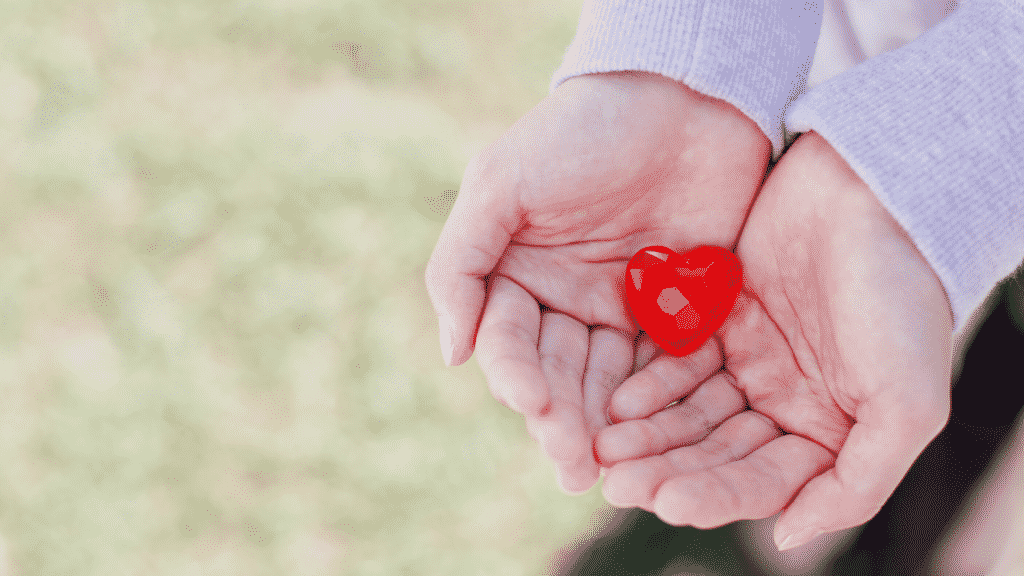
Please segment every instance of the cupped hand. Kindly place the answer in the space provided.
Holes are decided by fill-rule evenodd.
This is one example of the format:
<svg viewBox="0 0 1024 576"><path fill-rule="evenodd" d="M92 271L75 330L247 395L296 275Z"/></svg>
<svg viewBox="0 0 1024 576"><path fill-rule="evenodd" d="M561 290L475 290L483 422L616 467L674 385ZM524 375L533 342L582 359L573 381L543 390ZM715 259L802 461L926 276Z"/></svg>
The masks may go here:
<svg viewBox="0 0 1024 576"><path fill-rule="evenodd" d="M612 416L626 420L601 431L595 449L608 470L602 490L612 504L647 508L669 523L713 528L736 520L764 518L782 512L775 525L775 540L782 550L802 544L818 535L862 524L876 514L926 445L940 432L949 417L952 356L952 314L939 279L902 228L824 138L811 131L801 136L775 167L758 196L736 250L744 266L745 288L717 336L725 359L724 369L675 406L663 411L664 400L679 396L646 370L627 379L612 398ZM717 381L715 396L703 389Z"/></svg>
<svg viewBox="0 0 1024 576"><path fill-rule="evenodd" d="M462 364L475 350L493 396L526 417L529 430L555 462L562 488L574 493L591 487L600 473L592 449L593 434L608 423L604 417L610 393L633 370L637 329L626 311L622 275L625 262L644 245L664 245L680 251L704 244L733 248L770 158L770 143L754 122L726 102L700 95L679 82L652 73L624 72L571 77L468 164L458 197L426 268L426 285L439 319L442 350L448 365ZM720 356L707 369L706 377L720 365Z"/></svg>

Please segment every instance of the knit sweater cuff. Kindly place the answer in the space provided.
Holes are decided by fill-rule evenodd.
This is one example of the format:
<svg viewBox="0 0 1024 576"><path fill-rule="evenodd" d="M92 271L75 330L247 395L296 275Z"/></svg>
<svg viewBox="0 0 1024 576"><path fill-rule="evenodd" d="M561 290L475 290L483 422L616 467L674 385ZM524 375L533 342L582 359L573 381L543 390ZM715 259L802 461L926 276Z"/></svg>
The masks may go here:
<svg viewBox="0 0 1024 576"><path fill-rule="evenodd" d="M826 139L873 191L880 201L910 236L942 282L951 304L956 330L960 329L996 284L1014 271L1024 257L1024 22L1024 6L1013 0L962 1L957 11L905 47L877 56L814 88L794 103L786 118L789 129L800 132L812 129Z"/></svg>
<svg viewBox="0 0 1024 576"><path fill-rule="evenodd" d="M696 0L685 2L674 0L585 0L575 39L567 50L562 66L556 70L550 85L552 91L568 77L585 74L632 70L654 72L682 82L695 91L730 103L754 121L771 141L774 160L780 156L785 144L783 118L790 103L804 90L821 24L821 0Z"/></svg>

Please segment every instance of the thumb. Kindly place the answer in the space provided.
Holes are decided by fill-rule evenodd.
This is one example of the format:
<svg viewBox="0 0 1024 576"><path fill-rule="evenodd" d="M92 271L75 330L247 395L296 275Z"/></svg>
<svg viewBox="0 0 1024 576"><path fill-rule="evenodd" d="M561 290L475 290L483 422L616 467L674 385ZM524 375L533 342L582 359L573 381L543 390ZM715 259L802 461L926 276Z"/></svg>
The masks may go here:
<svg viewBox="0 0 1024 576"><path fill-rule="evenodd" d="M775 524L775 540L780 550L794 548L808 542L821 534L857 526L870 520L881 508L929 442L940 432L948 419L949 404L936 397L929 407L919 403L909 411L907 404L888 399L867 404L858 413L858 421L852 428L832 468L807 483L781 515Z"/></svg>
<svg viewBox="0 0 1024 576"><path fill-rule="evenodd" d="M425 271L426 287L439 321L441 350L446 364L450 366L461 365L472 355L476 332L484 305L486 285L485 277L492 271L505 250L512 235L521 225L512 171L507 160L485 163L477 156L466 169L462 187L451 212L443 227Z"/></svg>

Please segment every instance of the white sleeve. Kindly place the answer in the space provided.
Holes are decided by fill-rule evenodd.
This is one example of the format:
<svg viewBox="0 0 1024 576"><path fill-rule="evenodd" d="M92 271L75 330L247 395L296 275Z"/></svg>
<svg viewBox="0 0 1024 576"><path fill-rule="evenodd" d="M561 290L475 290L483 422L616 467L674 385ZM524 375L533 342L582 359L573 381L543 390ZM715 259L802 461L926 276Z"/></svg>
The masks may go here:
<svg viewBox="0 0 1024 576"><path fill-rule="evenodd" d="M583 74L630 70L654 72L682 82L697 92L723 100L735 106L758 125L772 143L773 158L778 159L784 146L783 117L788 106L803 92L821 25L821 0L586 0L575 37L551 82L551 91L569 77Z"/></svg>
<svg viewBox="0 0 1024 576"><path fill-rule="evenodd" d="M908 233L941 280L951 303L957 330L961 327L997 283L1014 271L1024 258L1024 5L1018 0L964 0L954 13L907 45L870 59L808 91L794 103L787 115L787 128L798 133L813 129L826 139L868 185L891 214Z"/></svg>

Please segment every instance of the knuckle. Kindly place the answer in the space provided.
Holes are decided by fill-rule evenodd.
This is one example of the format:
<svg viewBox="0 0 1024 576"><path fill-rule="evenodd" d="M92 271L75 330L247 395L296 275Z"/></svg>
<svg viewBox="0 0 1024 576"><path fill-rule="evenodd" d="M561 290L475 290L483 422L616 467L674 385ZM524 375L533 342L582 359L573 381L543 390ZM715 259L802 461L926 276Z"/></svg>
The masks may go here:
<svg viewBox="0 0 1024 576"><path fill-rule="evenodd" d="M660 428L665 431L666 439L666 448L669 443L676 444L691 444L706 436L712 430L713 425L703 409L684 401L652 416L652 420L658 422Z"/></svg>
<svg viewBox="0 0 1024 576"><path fill-rule="evenodd" d="M704 438L696 447L713 459L724 461L731 461L735 459L730 445L722 440L712 435Z"/></svg>
<svg viewBox="0 0 1024 576"><path fill-rule="evenodd" d="M561 353L545 354L542 361L548 372L565 377L575 377L578 373L578 367L576 362L572 359Z"/></svg>
<svg viewBox="0 0 1024 576"><path fill-rule="evenodd" d="M660 453L669 447L669 438L663 428L655 423L650 421L645 420L640 422L641 429L646 442L650 450L654 453Z"/></svg>
<svg viewBox="0 0 1024 576"><path fill-rule="evenodd" d="M604 366L591 368L590 374L594 381L598 383L603 388L608 391L613 391L617 389L620 383L621 378L619 372Z"/></svg>
<svg viewBox="0 0 1024 576"><path fill-rule="evenodd" d="M536 346L537 342L538 334L519 323L509 320L505 320L495 325L508 340L526 342Z"/></svg>
<svg viewBox="0 0 1024 576"><path fill-rule="evenodd" d="M764 434L772 438L777 437L783 433L776 422L767 416L755 410L747 410L742 414L746 420L745 424L751 432L749 433L752 435Z"/></svg>
<svg viewBox="0 0 1024 576"><path fill-rule="evenodd" d="M693 424L696 431L702 436L707 435L715 427L710 417L702 407L696 406L690 403L683 403L683 410L687 417Z"/></svg>
<svg viewBox="0 0 1024 576"><path fill-rule="evenodd" d="M727 518L737 519L744 514L746 504L745 491L738 489L727 479L718 474L716 470L712 469L703 474L698 475L699 481L697 494L702 495L701 504L702 509L710 511L704 519L698 518L694 525L704 529L716 527L722 523L711 520L711 516L717 519Z"/></svg>

